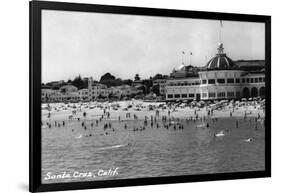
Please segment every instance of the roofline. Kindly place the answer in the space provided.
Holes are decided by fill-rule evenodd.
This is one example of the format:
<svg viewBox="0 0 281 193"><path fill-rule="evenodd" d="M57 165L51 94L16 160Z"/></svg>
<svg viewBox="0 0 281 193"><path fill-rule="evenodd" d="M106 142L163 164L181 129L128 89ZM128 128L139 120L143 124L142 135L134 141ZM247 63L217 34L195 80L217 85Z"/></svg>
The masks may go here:
<svg viewBox="0 0 281 193"><path fill-rule="evenodd" d="M232 61L234 62L265 62L265 60L247 60L242 59L238 60L233 61L235 60Z"/></svg>
<svg viewBox="0 0 281 193"><path fill-rule="evenodd" d="M241 71L245 72L246 71L238 68L238 69L233 68L235 69L225 69L213 68L211 69L203 69L200 71L198 71L198 73L202 72L211 71Z"/></svg>
<svg viewBox="0 0 281 193"><path fill-rule="evenodd" d="M196 79L200 77L198 76L194 77L196 76L192 77L183 77L173 78L169 78L165 80L171 80L184 79Z"/></svg>

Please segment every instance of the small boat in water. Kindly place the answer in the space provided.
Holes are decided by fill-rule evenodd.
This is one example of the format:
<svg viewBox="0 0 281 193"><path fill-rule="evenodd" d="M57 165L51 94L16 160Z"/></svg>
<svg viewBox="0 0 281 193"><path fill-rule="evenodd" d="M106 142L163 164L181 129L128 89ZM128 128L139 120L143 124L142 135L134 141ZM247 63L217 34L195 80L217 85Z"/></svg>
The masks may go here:
<svg viewBox="0 0 281 193"><path fill-rule="evenodd" d="M215 137L221 137L225 135L225 132L223 131L221 131L217 133L216 132Z"/></svg>
<svg viewBox="0 0 281 193"><path fill-rule="evenodd" d="M74 138L78 139L82 138L82 134L81 134L78 136Z"/></svg>
<svg viewBox="0 0 281 193"><path fill-rule="evenodd" d="M249 139L244 139L243 141L247 142L251 142L255 139L251 138L247 138Z"/></svg>

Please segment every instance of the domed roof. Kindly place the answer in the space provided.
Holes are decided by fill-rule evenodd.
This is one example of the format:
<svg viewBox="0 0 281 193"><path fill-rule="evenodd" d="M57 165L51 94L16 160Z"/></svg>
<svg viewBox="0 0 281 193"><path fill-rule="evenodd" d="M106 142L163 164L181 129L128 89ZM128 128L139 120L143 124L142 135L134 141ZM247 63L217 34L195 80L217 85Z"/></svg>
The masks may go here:
<svg viewBox="0 0 281 193"><path fill-rule="evenodd" d="M185 67L184 63L183 65L182 63L178 68L178 70L183 70Z"/></svg>
<svg viewBox="0 0 281 193"><path fill-rule="evenodd" d="M210 60L209 61L205 67L207 70L216 69L222 70L229 69L237 69L238 67L229 57L228 58L224 52L223 54L223 45L221 42L218 47L218 52L215 57L214 57Z"/></svg>

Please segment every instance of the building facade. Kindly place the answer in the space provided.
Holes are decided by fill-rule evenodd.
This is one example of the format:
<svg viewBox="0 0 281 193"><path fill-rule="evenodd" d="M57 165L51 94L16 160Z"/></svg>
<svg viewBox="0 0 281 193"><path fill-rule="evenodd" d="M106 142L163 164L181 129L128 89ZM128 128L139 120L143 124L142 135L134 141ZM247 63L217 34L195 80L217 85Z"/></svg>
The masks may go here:
<svg viewBox="0 0 281 193"><path fill-rule="evenodd" d="M79 93L80 100L88 100L89 98L89 90L87 89L81 89L77 92Z"/></svg>
<svg viewBox="0 0 281 193"><path fill-rule="evenodd" d="M78 89L74 86L70 85L67 85L62 87L58 90L46 89L41 89L41 100L43 103L48 102L77 102L81 99L79 93Z"/></svg>
<svg viewBox="0 0 281 193"><path fill-rule="evenodd" d="M237 99L242 98L257 97L259 96L264 97L265 93L265 76L264 69L256 69L253 67L248 70L245 67L241 68L226 55L223 51L223 45L224 44L220 43L218 49L218 53L208 62L206 66L199 70L196 76L183 77L175 76L167 80L166 87L166 100L204 100L227 99ZM177 71L173 70L174 75Z"/></svg>
<svg viewBox="0 0 281 193"><path fill-rule="evenodd" d="M89 100L94 100L100 98L104 98L108 97L109 91L107 88L107 86L99 83L94 83L92 78L91 76L88 80L88 88L89 96Z"/></svg>
<svg viewBox="0 0 281 193"><path fill-rule="evenodd" d="M164 79L155 79L157 80L153 80L153 86L158 85L159 85L159 95L161 96L165 96L166 90L166 81L168 80Z"/></svg>

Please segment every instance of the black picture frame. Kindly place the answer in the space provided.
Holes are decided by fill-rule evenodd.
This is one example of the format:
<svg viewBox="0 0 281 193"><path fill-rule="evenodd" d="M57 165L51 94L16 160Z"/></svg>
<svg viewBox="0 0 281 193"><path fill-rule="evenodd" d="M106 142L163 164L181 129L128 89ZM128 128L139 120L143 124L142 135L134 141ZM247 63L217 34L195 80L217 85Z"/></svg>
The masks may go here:
<svg viewBox="0 0 281 193"><path fill-rule="evenodd" d="M147 8L133 7L99 5L74 3L53 2L40 1L29 1L30 19L30 101L29 99L30 113L29 117L30 119L30 147L29 152L30 156L29 173L29 192L36 192L70 190L115 187L133 186L159 184L192 182L205 181L224 180L237 179L254 178L271 177L271 17L263 15L251 15L243 14L223 13L179 10ZM91 12L106 13L123 14L168 17L191 18L226 20L244 21L253 22L261 22L265 23L265 69L266 77L265 81L266 95L266 108L265 125L266 129L265 136L265 171L242 172L195 175L168 177L146 178L114 180L89 182L81 182L46 184L41 184L41 98L41 94L40 90L41 86L41 10L61 10L68 11Z"/></svg>

